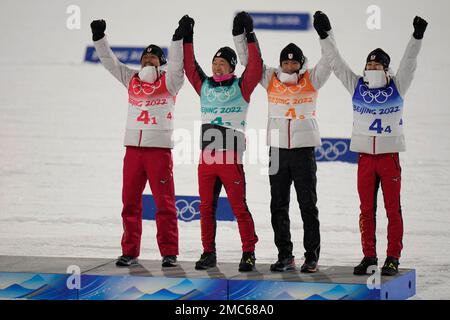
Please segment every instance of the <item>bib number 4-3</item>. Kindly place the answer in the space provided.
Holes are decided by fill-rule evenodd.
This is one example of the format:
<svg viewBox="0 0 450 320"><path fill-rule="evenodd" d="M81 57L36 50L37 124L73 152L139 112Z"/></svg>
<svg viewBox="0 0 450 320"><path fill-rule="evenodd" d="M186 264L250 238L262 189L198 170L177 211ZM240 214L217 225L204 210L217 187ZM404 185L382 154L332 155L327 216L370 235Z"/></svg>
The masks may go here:
<svg viewBox="0 0 450 320"><path fill-rule="evenodd" d="M388 126L385 128L383 128L381 119L375 119L373 123L370 125L369 130L374 131L375 131L379 134L384 133L382 132L391 133L392 131L392 130L390 126Z"/></svg>

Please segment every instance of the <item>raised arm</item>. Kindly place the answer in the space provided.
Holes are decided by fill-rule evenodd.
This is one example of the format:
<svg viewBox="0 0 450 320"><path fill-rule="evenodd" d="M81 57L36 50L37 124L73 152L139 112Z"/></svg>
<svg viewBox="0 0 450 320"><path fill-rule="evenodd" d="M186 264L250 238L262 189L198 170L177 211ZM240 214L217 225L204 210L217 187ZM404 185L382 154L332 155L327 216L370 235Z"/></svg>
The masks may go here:
<svg viewBox="0 0 450 320"><path fill-rule="evenodd" d="M327 59L324 54L324 50L322 48L321 52L322 54L321 58L314 68L310 69L310 78L313 86L316 90L320 89L330 77L332 71ZM334 41L333 36L331 29L331 25L327 16L323 12L318 11L314 16L314 23L322 25L325 32L320 31L319 37L322 39L329 37Z"/></svg>
<svg viewBox="0 0 450 320"><path fill-rule="evenodd" d="M171 45L169 49L169 57L167 70L166 81L168 91L173 95L176 95L181 88L184 82L184 74L183 61L184 57L183 52L183 29L181 20L180 19L178 28L176 29L172 39Z"/></svg>
<svg viewBox="0 0 450 320"><path fill-rule="evenodd" d="M248 43L249 55L248 64L241 78L241 91L244 98L249 103L251 94L254 90L257 85L260 81L262 76L262 61L258 51L255 43Z"/></svg>
<svg viewBox="0 0 450 320"><path fill-rule="evenodd" d="M422 39L425 31L428 24L425 20L420 17L416 16L413 22L414 32L407 46L404 54L399 66L399 68L395 76L394 81L401 96L404 97L412 82L417 65L417 58L422 45Z"/></svg>
<svg viewBox="0 0 450 320"><path fill-rule="evenodd" d="M253 30L253 21L250 15L245 12L241 12L236 16L235 21L238 17L238 28L239 30L241 25L245 31L247 43L248 57L248 62L246 67L242 75L240 85L242 94L244 99L249 103L251 94L254 90L258 83L261 79L262 75L262 61L260 53L257 46L255 34ZM234 27L233 28L233 35L235 34Z"/></svg>
<svg viewBox="0 0 450 320"><path fill-rule="evenodd" d="M336 76L343 84L349 92L352 96L355 88L360 77L354 73L341 56L338 50L335 40L328 35L331 30L331 28L328 32L326 26L321 19L320 12L319 10L314 16L314 27L321 38L320 42L323 54L324 54L332 70Z"/></svg>
<svg viewBox="0 0 450 320"><path fill-rule="evenodd" d="M245 34L243 30L242 32L243 33L235 34L235 30L233 27L233 39L238 58L240 62L241 65L245 67L247 65L248 61L248 52L247 39Z"/></svg>
<svg viewBox="0 0 450 320"><path fill-rule="evenodd" d="M128 87L130 79L136 72L136 71L128 67L117 59L110 47L106 38L105 32L106 28L106 22L103 20L96 20L91 23L91 29L94 37L92 37L97 54L103 66L119 81L126 87Z"/></svg>
<svg viewBox="0 0 450 320"><path fill-rule="evenodd" d="M207 77L196 61L195 58L193 46L193 30L195 22L192 18L186 15L180 20L181 34L183 37L183 44L184 58L183 60L185 73L189 81L200 97L201 93L201 88L202 84L207 78Z"/></svg>
<svg viewBox="0 0 450 320"><path fill-rule="evenodd" d="M232 32L233 36L233 39L239 60L241 64L245 67L247 66L249 58L249 44L252 42L248 42L247 33L246 35L244 23L245 23L245 19L252 19L247 12L241 12L235 16L233 23L233 28ZM273 73L276 70L267 66L262 62L262 76L260 81L261 85L266 88ZM254 32L252 32L256 46L257 51L262 61L262 56L261 51L258 40ZM251 27L253 31L253 27L251 23Z"/></svg>
<svg viewBox="0 0 450 320"><path fill-rule="evenodd" d="M324 54L323 49L322 50L322 54L321 58L317 64L310 71L310 77L312 84L316 90L320 89L330 77L332 71L327 59Z"/></svg>

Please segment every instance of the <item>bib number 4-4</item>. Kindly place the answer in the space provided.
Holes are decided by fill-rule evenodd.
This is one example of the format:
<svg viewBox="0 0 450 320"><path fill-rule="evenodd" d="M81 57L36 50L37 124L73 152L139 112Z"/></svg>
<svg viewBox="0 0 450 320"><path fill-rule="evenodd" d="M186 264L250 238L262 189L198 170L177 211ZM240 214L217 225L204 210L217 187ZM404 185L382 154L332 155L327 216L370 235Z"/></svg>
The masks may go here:
<svg viewBox="0 0 450 320"><path fill-rule="evenodd" d="M384 133L382 132L391 133L392 131L391 126L389 125L385 128L383 128L381 119L375 119L373 123L370 125L369 130L374 131L375 131L379 134Z"/></svg>

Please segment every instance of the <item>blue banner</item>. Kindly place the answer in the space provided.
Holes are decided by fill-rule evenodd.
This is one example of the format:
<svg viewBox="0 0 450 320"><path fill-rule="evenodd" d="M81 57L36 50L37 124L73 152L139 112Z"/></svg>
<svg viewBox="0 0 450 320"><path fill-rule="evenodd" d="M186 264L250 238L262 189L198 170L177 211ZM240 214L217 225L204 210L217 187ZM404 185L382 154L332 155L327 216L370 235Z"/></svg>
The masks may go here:
<svg viewBox="0 0 450 320"><path fill-rule="evenodd" d="M358 154L354 152L350 151L350 139L332 138L322 138L322 146L316 148L316 161L341 161L351 163L357 163L358 159Z"/></svg>
<svg viewBox="0 0 450 320"><path fill-rule="evenodd" d="M311 18L309 13L273 13L253 12L249 12L249 13L253 19L254 29L275 30L298 30L305 31L311 29Z"/></svg>
<svg viewBox="0 0 450 320"><path fill-rule="evenodd" d="M176 196L176 206L178 218L180 220L185 221L200 220L200 211L199 207L200 203L200 198L197 196ZM235 217L232 210L228 200L226 197L219 197L218 202L216 213L216 219L223 221L234 221ZM156 206L154 199L152 195L143 195L143 219L148 220L155 220Z"/></svg>
<svg viewBox="0 0 450 320"><path fill-rule="evenodd" d="M111 47L112 51L121 62L127 64L135 64L140 65L140 59L143 51L146 47L124 47L114 46L116 47ZM86 47L86 52L84 60L85 62L98 63L100 62L99 58L96 52L95 47L91 46ZM166 57L168 56L168 49L165 47L161 47Z"/></svg>

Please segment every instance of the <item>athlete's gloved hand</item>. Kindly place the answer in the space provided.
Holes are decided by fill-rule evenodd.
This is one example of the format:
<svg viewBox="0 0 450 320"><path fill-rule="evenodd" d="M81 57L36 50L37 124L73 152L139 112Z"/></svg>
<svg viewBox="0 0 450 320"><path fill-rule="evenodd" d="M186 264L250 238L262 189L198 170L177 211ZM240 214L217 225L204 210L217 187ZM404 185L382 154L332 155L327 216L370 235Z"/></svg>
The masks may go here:
<svg viewBox="0 0 450 320"><path fill-rule="evenodd" d="M253 28L254 28L253 24L253 20L251 16L246 12L243 11L243 22L246 33L248 34L252 32L253 32Z"/></svg>
<svg viewBox="0 0 450 320"><path fill-rule="evenodd" d="M102 20L95 20L91 22L90 26L92 31L93 37L92 37L94 42L95 41L102 39L105 36L106 24L105 20L101 19Z"/></svg>
<svg viewBox="0 0 450 320"><path fill-rule="evenodd" d="M183 36L184 43L192 43L193 41L194 27L195 23L194 19L189 16L190 15L185 15L180 19L179 23L179 27Z"/></svg>
<svg viewBox="0 0 450 320"><path fill-rule="evenodd" d="M414 32L413 35L415 39L422 39L428 24L427 21L422 18L418 16L416 16L413 21Z"/></svg>
<svg viewBox="0 0 450 320"><path fill-rule="evenodd" d="M328 37L328 33L327 32L331 30L331 25L329 19L326 14L320 11L316 11L314 15L314 18L313 25L315 29L319 35L321 39L324 39Z"/></svg>
<svg viewBox="0 0 450 320"><path fill-rule="evenodd" d="M177 41L183 39L184 37L184 31L181 26L181 20L183 19L180 19L178 23L178 26L175 31L172 38L173 41Z"/></svg>
<svg viewBox="0 0 450 320"><path fill-rule="evenodd" d="M235 36L239 35L243 33L244 33L245 28L244 25L244 12L237 13L233 20L233 24L232 35Z"/></svg>
<svg viewBox="0 0 450 320"><path fill-rule="evenodd" d="M247 12L243 11L238 13L235 17L233 21L233 28L232 32L233 36L236 36L242 34L245 30L247 41L248 43L255 42L256 40L255 34L253 32L253 19Z"/></svg>
<svg viewBox="0 0 450 320"><path fill-rule="evenodd" d="M188 41L190 38L190 42L192 42L193 34L193 28L195 23L193 19L187 15L184 15L179 21L179 25L175 32L173 36L174 41L188 38Z"/></svg>
<svg viewBox="0 0 450 320"><path fill-rule="evenodd" d="M183 39L184 37L188 35L189 31L188 29L189 27L187 22L188 18L188 15L185 15L179 20L177 29L175 31L172 40L175 41Z"/></svg>

